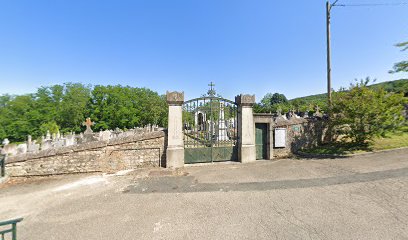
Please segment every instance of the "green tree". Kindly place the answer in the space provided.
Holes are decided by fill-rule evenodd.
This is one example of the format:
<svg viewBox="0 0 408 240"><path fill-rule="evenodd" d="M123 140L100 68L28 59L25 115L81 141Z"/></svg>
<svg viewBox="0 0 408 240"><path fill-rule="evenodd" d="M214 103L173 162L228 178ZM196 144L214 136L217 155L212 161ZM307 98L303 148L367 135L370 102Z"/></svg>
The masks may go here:
<svg viewBox="0 0 408 240"><path fill-rule="evenodd" d="M41 120L41 116L35 108L35 100L33 94L26 94L28 95L14 96L10 96L6 95L1 97L0 118L1 123L0 128L0 133L2 136L2 138L9 138L10 141L17 142L24 141L29 134L39 135L39 129L37 128L38 124Z"/></svg>
<svg viewBox="0 0 408 240"><path fill-rule="evenodd" d="M261 100L259 105L264 108L266 109L270 109L272 104L271 105L271 101L273 94L271 93L267 93Z"/></svg>
<svg viewBox="0 0 408 240"><path fill-rule="evenodd" d="M44 127L40 127L45 124L55 123L62 132L68 132L73 131L78 132L82 129L80 127L85 118L86 105L90 97L90 87L88 87L78 83L66 83L62 85L56 85L45 87L40 87L34 96L36 101L35 108L40 113L40 121L37 125L41 130L42 134L44 134Z"/></svg>
<svg viewBox="0 0 408 240"><path fill-rule="evenodd" d="M57 133L59 131L59 127L55 121L50 121L52 122L49 122L41 124L40 129L41 132L44 136L49 130L50 134Z"/></svg>
<svg viewBox="0 0 408 240"><path fill-rule="evenodd" d="M61 100L57 119L62 130L62 132L71 132L69 131L79 132L81 129L81 125L85 118L86 106L89 100L90 96L90 88L78 83L68 83L64 85L64 93Z"/></svg>
<svg viewBox="0 0 408 240"><path fill-rule="evenodd" d="M7 125L9 120L8 118L9 114L9 111L8 107L12 98L12 96L11 96L7 94L0 96L0 139L3 139L8 137L6 129L7 129Z"/></svg>
<svg viewBox="0 0 408 240"><path fill-rule="evenodd" d="M277 93L271 94L273 93L268 93L261 99L260 103L254 105L254 112L260 113L264 113L275 112L279 109L289 109L290 107L289 103L285 95L283 94Z"/></svg>
<svg viewBox="0 0 408 240"><path fill-rule="evenodd" d="M113 129L117 127L124 129L125 128L130 128L144 126L148 124L156 124L164 126L166 125L167 113L167 105L163 97L159 96L157 93L145 88L135 88L127 86L124 87L119 85L115 86L106 86L96 85L91 93L91 98L88 104L87 110L87 115L91 117L96 123L94 128L99 130L104 129Z"/></svg>
<svg viewBox="0 0 408 240"><path fill-rule="evenodd" d="M36 93L18 96L7 95L0 95L0 139L9 138L10 141L17 142L26 141L27 135L31 135L34 139L43 135L48 131L55 134L58 130L64 133L72 131L78 132L85 129L82 124L86 117L91 117L97 124L93 128L97 130L108 129L113 129L117 127L124 129L151 124L157 124L161 126L167 126L167 104L165 100L165 96L159 96L157 93L145 88L134 88L127 86L95 86L94 88L77 83L65 83L65 84L42 87L38 88Z"/></svg>
<svg viewBox="0 0 408 240"><path fill-rule="evenodd" d="M381 88L369 88L367 86L371 79L367 78L350 85L349 91L344 91L334 92L333 97L333 116L331 119L331 124L334 134L344 136L356 143L361 144L367 143L375 136L383 136L388 131L394 130L404 122L404 118L402 114L403 110L403 104L407 102L402 93L389 93Z"/></svg>
<svg viewBox="0 0 408 240"><path fill-rule="evenodd" d="M278 112L278 111L282 113L286 113L290 111L291 109L292 111L294 107L288 103L277 103L279 104L274 104L272 108L273 112Z"/></svg>
<svg viewBox="0 0 408 240"><path fill-rule="evenodd" d="M253 111L256 113L268 113L269 111L270 110L266 108L260 103L255 103L253 107Z"/></svg>
<svg viewBox="0 0 408 240"><path fill-rule="evenodd" d="M284 104L288 102L288 101L285 95L284 94L274 93L270 99L270 101L271 105L280 104Z"/></svg>
<svg viewBox="0 0 408 240"><path fill-rule="evenodd" d="M404 72L408 72L408 61L402 61L395 64L394 65L393 70L390 71L390 73ZM402 48L401 51L406 51L408 48L408 41L406 42L400 43L395 46Z"/></svg>

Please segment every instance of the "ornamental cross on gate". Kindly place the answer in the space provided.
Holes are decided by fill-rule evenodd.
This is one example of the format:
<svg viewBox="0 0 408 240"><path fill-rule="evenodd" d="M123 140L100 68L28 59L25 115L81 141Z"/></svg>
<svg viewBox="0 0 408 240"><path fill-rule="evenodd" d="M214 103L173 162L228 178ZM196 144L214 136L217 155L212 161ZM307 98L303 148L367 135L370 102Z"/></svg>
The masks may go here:
<svg viewBox="0 0 408 240"><path fill-rule="evenodd" d="M212 82L207 86L210 86L210 88L207 93L209 95L207 96L214 97L216 94L216 92L214 88L212 88L216 85Z"/></svg>
<svg viewBox="0 0 408 240"><path fill-rule="evenodd" d="M93 132L91 128L91 126L95 124L94 121L93 123L89 117L85 119L87 120L82 124L86 126L86 129L84 133L86 134L87 133L91 133Z"/></svg>

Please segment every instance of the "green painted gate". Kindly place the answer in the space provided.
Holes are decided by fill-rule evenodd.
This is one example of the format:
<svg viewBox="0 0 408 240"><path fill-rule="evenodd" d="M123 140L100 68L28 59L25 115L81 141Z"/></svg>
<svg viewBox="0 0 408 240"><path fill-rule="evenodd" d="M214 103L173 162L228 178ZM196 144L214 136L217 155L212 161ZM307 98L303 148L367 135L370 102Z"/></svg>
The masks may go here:
<svg viewBox="0 0 408 240"><path fill-rule="evenodd" d="M185 163L205 163L210 162L233 161L238 160L237 147L237 105L232 101L217 97L212 83L210 83L211 88L205 96L187 101L183 104L183 120Z"/></svg>
<svg viewBox="0 0 408 240"><path fill-rule="evenodd" d="M257 123L255 124L256 132L256 142L255 140L256 148L256 158L257 160L262 159L266 159L267 157L267 124L265 123Z"/></svg>

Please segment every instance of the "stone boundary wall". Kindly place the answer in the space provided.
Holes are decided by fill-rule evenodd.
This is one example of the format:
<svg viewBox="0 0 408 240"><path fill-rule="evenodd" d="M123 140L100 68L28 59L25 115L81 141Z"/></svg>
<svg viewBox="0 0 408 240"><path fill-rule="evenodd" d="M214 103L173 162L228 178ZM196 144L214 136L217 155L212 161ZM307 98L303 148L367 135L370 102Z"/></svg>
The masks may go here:
<svg viewBox="0 0 408 240"><path fill-rule="evenodd" d="M122 138L112 139L108 141L98 141L85 143L77 145L58 148L47 149L36 153L28 153L15 156L11 156L6 159L6 173L10 176L31 176L78 173L95 172L110 172L148 166L163 166L165 162L166 144L167 146L166 133L163 131L146 133Z"/></svg>
<svg viewBox="0 0 408 240"><path fill-rule="evenodd" d="M302 117L292 114L292 116L279 114L279 115L269 113L255 113L254 115L255 123L266 123L270 126L268 127L269 135L267 145L269 151L268 154L269 159L276 158L284 158L292 156L302 149L312 147L322 143L324 139L327 128L327 118L323 117L323 115L308 117L310 116ZM286 142L285 147L274 147L275 140L275 136L274 132L276 128L286 128ZM273 156L269 156L271 152Z"/></svg>
<svg viewBox="0 0 408 240"><path fill-rule="evenodd" d="M286 148L273 148L273 154L275 158L281 158L290 157L297 153L300 149L316 146L324 141L325 132L327 129L327 122L322 119L290 119L292 120L281 121L277 121L273 128L286 128L287 133L286 138Z"/></svg>

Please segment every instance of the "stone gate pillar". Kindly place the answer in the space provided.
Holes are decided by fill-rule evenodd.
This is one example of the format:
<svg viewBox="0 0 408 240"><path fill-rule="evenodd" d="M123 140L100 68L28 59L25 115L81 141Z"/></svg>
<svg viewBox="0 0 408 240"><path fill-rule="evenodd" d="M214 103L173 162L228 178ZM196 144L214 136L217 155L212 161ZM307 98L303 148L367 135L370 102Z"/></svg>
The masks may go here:
<svg viewBox="0 0 408 240"><path fill-rule="evenodd" d="M179 168L184 166L184 148L183 135L182 112L182 106L184 102L184 92L167 92L166 97L169 108L168 117L168 141L166 155L166 168Z"/></svg>
<svg viewBox="0 0 408 240"><path fill-rule="evenodd" d="M245 163L256 161L255 133L255 128L253 114L253 106L255 103L255 95L242 94L237 96L235 100L238 107L238 158L240 162Z"/></svg>

